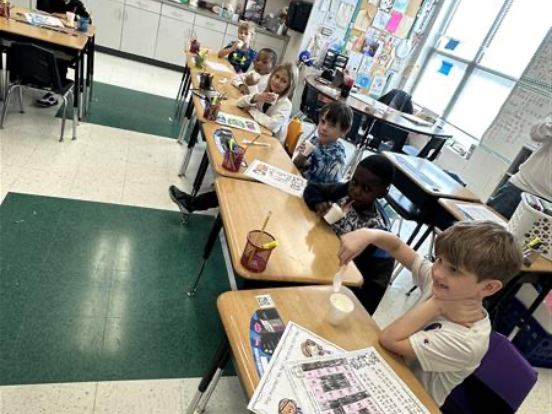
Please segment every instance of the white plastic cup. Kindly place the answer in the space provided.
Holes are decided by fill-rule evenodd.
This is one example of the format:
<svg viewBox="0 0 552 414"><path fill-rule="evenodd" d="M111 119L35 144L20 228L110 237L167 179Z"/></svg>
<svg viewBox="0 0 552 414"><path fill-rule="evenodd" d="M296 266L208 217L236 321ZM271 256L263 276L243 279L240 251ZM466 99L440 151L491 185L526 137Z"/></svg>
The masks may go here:
<svg viewBox="0 0 552 414"><path fill-rule="evenodd" d="M75 13L70 12L66 12L66 19L69 26L74 27L75 17L76 16Z"/></svg>
<svg viewBox="0 0 552 414"><path fill-rule="evenodd" d="M354 308L354 304L352 300L346 295L341 293L335 293L330 296L330 305L329 310L327 316L327 320L330 324L335 326L339 324L349 315L353 312Z"/></svg>
<svg viewBox="0 0 552 414"><path fill-rule="evenodd" d="M306 141L304 144L305 146L302 152L302 155L306 157L311 156L309 155L313 152L316 147L311 141Z"/></svg>
<svg viewBox="0 0 552 414"><path fill-rule="evenodd" d="M238 49L243 47L244 43L243 41L239 40L237 40L236 43Z"/></svg>
<svg viewBox="0 0 552 414"><path fill-rule="evenodd" d="M341 219L346 215L338 204L334 203L324 217L324 219L327 223L331 225L335 223Z"/></svg>

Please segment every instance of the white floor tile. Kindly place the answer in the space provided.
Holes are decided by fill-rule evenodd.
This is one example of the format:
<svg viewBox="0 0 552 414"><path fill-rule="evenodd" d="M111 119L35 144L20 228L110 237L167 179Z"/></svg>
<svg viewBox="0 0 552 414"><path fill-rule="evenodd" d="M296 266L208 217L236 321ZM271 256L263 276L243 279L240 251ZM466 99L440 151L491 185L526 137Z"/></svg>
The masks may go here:
<svg viewBox="0 0 552 414"><path fill-rule="evenodd" d="M92 414L97 383L72 383L70 384L52 384L17 386L8 386L0 387L0 413L6 414Z"/></svg>

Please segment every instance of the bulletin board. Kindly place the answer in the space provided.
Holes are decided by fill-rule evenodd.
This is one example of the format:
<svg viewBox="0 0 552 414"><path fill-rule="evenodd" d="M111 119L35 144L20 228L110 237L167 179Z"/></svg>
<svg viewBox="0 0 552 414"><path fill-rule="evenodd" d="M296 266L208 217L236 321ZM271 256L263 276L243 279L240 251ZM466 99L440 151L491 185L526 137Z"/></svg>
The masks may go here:
<svg viewBox="0 0 552 414"><path fill-rule="evenodd" d="M513 161L523 145L530 142L529 132L532 125L552 113L552 29L550 29L521 77L502 106L494 121L482 136L482 145L509 161Z"/></svg>
<svg viewBox="0 0 552 414"><path fill-rule="evenodd" d="M417 46L434 10L436 0L363 0L351 34L350 43L347 48L349 52L349 69L355 75L363 93L378 96L382 95L388 79L391 73L400 73L404 67L411 53Z"/></svg>

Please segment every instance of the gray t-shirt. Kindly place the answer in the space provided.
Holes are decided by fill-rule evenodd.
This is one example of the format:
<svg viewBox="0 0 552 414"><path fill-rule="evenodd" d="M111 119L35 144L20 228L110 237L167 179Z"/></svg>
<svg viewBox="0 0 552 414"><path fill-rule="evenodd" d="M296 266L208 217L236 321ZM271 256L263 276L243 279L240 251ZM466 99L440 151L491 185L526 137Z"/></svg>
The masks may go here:
<svg viewBox="0 0 552 414"><path fill-rule="evenodd" d="M418 360L406 360L408 365L438 405L441 406L450 392L477 368L488 349L491 331L491 324L487 313L485 311L485 318L474 323L471 329L452 322L442 317L428 323L424 329L412 335L409 339ZM422 293L418 303L428 300L432 295L433 283L431 275L432 263L421 255L417 255L412 268L412 275L416 285L420 288Z"/></svg>

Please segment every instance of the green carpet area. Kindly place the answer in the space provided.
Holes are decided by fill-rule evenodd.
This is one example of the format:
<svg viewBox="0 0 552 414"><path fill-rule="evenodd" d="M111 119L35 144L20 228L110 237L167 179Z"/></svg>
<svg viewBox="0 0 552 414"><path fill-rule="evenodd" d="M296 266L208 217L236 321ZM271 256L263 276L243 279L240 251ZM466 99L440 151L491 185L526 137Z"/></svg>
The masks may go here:
<svg viewBox="0 0 552 414"><path fill-rule="evenodd" d="M93 97L89 105L89 110L84 120L85 122L160 136L177 139L180 128L180 122L173 120L175 113L175 99L168 98L121 87L98 82L94 82ZM67 111L67 117L71 120L73 111L71 105ZM61 110L55 115L61 118Z"/></svg>
<svg viewBox="0 0 552 414"><path fill-rule="evenodd" d="M10 193L0 207L0 385L17 384L192 377L202 376L222 337L222 327L216 307L216 300L220 293L229 290L220 243L215 249L207 265L196 298L190 299L185 295L199 266L202 249L214 220L209 216L194 215L187 225L180 224L180 213L134 207Z"/></svg>

